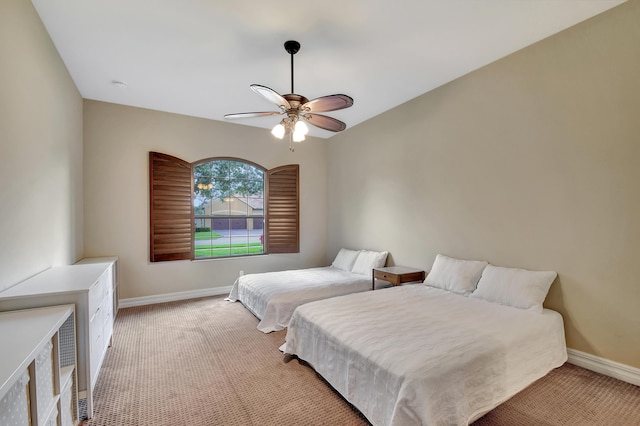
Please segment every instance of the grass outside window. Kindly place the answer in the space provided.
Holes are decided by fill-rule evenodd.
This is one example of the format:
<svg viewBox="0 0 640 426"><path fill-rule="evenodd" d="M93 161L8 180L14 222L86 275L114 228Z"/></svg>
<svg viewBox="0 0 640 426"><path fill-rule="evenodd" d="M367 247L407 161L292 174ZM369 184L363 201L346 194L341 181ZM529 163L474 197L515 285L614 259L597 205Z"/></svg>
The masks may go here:
<svg viewBox="0 0 640 426"><path fill-rule="evenodd" d="M230 244L212 245L199 245L195 247L196 257L234 256L236 255L259 254L264 252L263 244L259 243L249 243L245 244L236 244L228 245Z"/></svg>

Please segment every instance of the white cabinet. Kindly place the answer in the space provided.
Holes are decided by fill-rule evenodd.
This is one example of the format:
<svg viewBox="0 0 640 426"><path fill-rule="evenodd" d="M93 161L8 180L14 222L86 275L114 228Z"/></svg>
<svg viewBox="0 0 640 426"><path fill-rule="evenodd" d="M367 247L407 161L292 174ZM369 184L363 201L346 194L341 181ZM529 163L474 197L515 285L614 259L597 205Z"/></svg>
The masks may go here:
<svg viewBox="0 0 640 426"><path fill-rule="evenodd" d="M84 259L74 265L59 266L53 267L0 293L0 312L63 304L75 304L77 320L77 352L78 366L77 370L80 419L93 417L93 392L106 351L111 342L112 331L117 307L117 257Z"/></svg>
<svg viewBox="0 0 640 426"><path fill-rule="evenodd" d="M77 262L76 265L91 264L111 264L110 277L107 278L110 280L111 285L107 287L108 294L105 294L105 298L111 298L112 302L112 307L111 311L114 319L119 307L119 290L118 267L118 257L99 257L97 258L85 258Z"/></svg>
<svg viewBox="0 0 640 426"><path fill-rule="evenodd" d="M62 305L49 307L0 313L0 372L0 424L4 426L38 426L51 425L74 426L78 424L78 400L76 392L76 341L74 305Z"/></svg>
<svg viewBox="0 0 640 426"><path fill-rule="evenodd" d="M75 264L76 266L85 265L103 265L107 263L113 266L106 269L104 274L100 276L98 285L92 287L89 292L89 305L90 349L90 367L91 389L95 387L99 372L106 350L111 344L111 339L113 330L113 326L118 307L118 300L117 259L109 258L85 258Z"/></svg>

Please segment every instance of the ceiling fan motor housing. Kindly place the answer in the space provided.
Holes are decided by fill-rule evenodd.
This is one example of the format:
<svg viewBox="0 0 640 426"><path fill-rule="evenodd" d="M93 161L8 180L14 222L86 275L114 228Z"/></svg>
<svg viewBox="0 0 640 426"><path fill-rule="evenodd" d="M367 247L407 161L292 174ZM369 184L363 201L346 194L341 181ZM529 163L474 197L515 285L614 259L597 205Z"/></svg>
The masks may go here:
<svg viewBox="0 0 640 426"><path fill-rule="evenodd" d="M301 95L295 94L286 94L282 96L288 101L291 107L291 109L299 109L300 106L303 105L308 102L307 98Z"/></svg>

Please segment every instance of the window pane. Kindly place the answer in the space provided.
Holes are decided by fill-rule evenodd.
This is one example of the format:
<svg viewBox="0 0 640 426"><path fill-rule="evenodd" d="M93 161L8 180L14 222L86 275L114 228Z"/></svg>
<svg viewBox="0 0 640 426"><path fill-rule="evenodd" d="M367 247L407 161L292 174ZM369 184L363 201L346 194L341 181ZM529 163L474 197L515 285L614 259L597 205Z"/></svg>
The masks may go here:
<svg viewBox="0 0 640 426"><path fill-rule="evenodd" d="M220 234L225 237L228 237L230 229L231 221L229 218L215 218L213 219L212 220L212 229Z"/></svg>
<svg viewBox="0 0 640 426"><path fill-rule="evenodd" d="M249 254L255 254L264 253L264 239L263 232L262 228L253 228L255 229L249 230L248 245L249 250Z"/></svg>
<svg viewBox="0 0 640 426"><path fill-rule="evenodd" d="M195 257L198 258L211 256L211 246L215 240L217 234L211 230L211 219L195 218Z"/></svg>
<svg viewBox="0 0 640 426"><path fill-rule="evenodd" d="M197 215L204 214L206 204L208 204L212 194L211 163L198 164L194 169L194 213Z"/></svg>
<svg viewBox="0 0 640 426"><path fill-rule="evenodd" d="M264 199L262 198L250 197L246 199L246 201L250 209L249 210L251 215L263 215L264 213Z"/></svg>
<svg viewBox="0 0 640 426"><path fill-rule="evenodd" d="M248 231L250 235L254 235L263 234L264 224L264 217L260 217L262 218L249 218L248 221Z"/></svg>
<svg viewBox="0 0 640 426"><path fill-rule="evenodd" d="M215 198L211 204L212 206L211 215L218 216L229 216L231 209L231 203L228 198Z"/></svg>
<svg viewBox="0 0 640 426"><path fill-rule="evenodd" d="M226 160L216 160L218 161L213 161L209 164L212 164L213 176L217 178L230 178L230 161Z"/></svg>
<svg viewBox="0 0 640 426"><path fill-rule="evenodd" d="M264 186L263 181L259 181L251 179L239 181L239 188L242 194L246 196L257 196L261 197L264 190Z"/></svg>
<svg viewBox="0 0 640 426"><path fill-rule="evenodd" d="M252 198L264 198L264 186L263 182L259 181L249 181L248 180L247 185L249 187L249 191L247 191L247 197Z"/></svg>
<svg viewBox="0 0 640 426"><path fill-rule="evenodd" d="M247 218L243 217L236 217L231 219L230 218L231 226L231 231L234 231L232 235L244 235L246 238L247 222Z"/></svg>
<svg viewBox="0 0 640 426"><path fill-rule="evenodd" d="M259 181L260 182L264 182L264 172L261 170L257 168L250 166L249 165L248 170L247 178L251 180Z"/></svg>
<svg viewBox="0 0 640 426"><path fill-rule="evenodd" d="M233 161L229 161L229 168L230 178L235 179L246 179L248 174L248 168L253 167L249 165L244 163L242 163Z"/></svg>
<svg viewBox="0 0 640 426"><path fill-rule="evenodd" d="M194 176L195 180L202 179L209 179L210 181L212 174L212 163L208 162L210 163L202 163L194 167Z"/></svg>
<svg viewBox="0 0 640 426"><path fill-rule="evenodd" d="M264 172L247 163L230 160L215 160L193 168L195 185L194 211L197 216L204 216L204 218L196 218L196 258L245 255L264 253Z"/></svg>
<svg viewBox="0 0 640 426"><path fill-rule="evenodd" d="M244 195L244 184L242 180L230 180L228 186L228 193L232 196L240 196Z"/></svg>
<svg viewBox="0 0 640 426"><path fill-rule="evenodd" d="M233 200L235 200L233 207L233 214L242 215L246 216L252 213L249 210L248 202L246 197L237 197Z"/></svg>
<svg viewBox="0 0 640 426"><path fill-rule="evenodd" d="M244 255L248 254L248 239L246 227L247 221L246 217L241 219L234 219L232 222L232 226L234 227L231 232L230 242L231 246L231 255Z"/></svg>
<svg viewBox="0 0 640 426"><path fill-rule="evenodd" d="M216 198L221 199L228 198L232 195L231 186L231 182L229 179L219 178L214 178L213 181L213 186L211 194L211 197L215 199Z"/></svg>
<svg viewBox="0 0 640 426"><path fill-rule="evenodd" d="M194 199L194 215L199 216L197 215L202 215L206 214L205 211L205 201L197 196Z"/></svg>

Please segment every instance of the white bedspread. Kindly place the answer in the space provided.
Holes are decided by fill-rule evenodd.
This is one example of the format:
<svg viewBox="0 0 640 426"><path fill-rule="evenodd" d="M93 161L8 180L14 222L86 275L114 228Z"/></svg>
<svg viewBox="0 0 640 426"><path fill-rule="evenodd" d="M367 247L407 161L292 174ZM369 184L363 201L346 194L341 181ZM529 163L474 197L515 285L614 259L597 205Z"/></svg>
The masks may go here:
<svg viewBox="0 0 640 426"><path fill-rule="evenodd" d="M546 309L540 314L475 299L420 285L411 285L380 290L315 302L299 307L292 316L282 350L308 362L338 391L375 425L465 425L478 418L566 361L567 356L562 317L557 312Z"/></svg>
<svg viewBox="0 0 640 426"><path fill-rule="evenodd" d="M261 320L257 328L266 333L286 328L293 312L300 304L352 293L366 291L371 289L371 277L346 271L332 267L319 267L306 269L250 274L239 277L234 284L227 300L232 301L239 301Z"/></svg>

